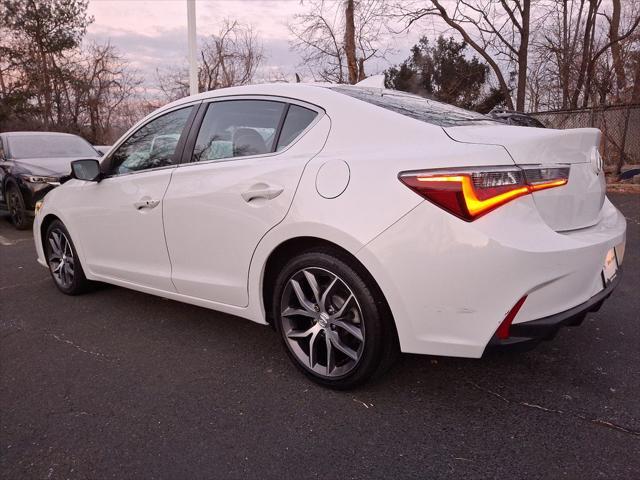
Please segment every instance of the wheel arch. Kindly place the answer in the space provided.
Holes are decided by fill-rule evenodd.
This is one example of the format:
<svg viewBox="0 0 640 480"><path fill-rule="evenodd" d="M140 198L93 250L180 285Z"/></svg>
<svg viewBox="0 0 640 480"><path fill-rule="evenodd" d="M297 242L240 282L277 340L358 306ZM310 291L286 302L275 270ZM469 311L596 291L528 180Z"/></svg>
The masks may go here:
<svg viewBox="0 0 640 480"><path fill-rule="evenodd" d="M382 289L364 264L352 253L338 244L320 237L310 236L297 236L283 241L274 248L268 256L264 265L261 286L261 301L264 311L265 319L269 325L273 326L272 310L273 302L273 291L276 277L288 260L294 256L305 252L317 250L333 250L339 255L348 259L352 267L361 275L374 291L375 296L379 299L386 314L391 318L396 339L398 338L397 330L392 311Z"/></svg>
<svg viewBox="0 0 640 480"><path fill-rule="evenodd" d="M7 173L3 179L2 184L3 193L5 192L9 184L12 183L16 184L16 186L19 186L16 178L9 174L8 175Z"/></svg>
<svg viewBox="0 0 640 480"><path fill-rule="evenodd" d="M42 220L40 224L40 240L44 249L44 239L48 228L53 221L57 220L63 223L61 219L56 215L48 212Z"/></svg>
<svg viewBox="0 0 640 480"><path fill-rule="evenodd" d="M23 196L22 187L18 178L17 178L12 175L6 175L2 180L2 186L1 184L2 192L2 196L4 201L8 206L7 199L7 191L11 185L15 186Z"/></svg>

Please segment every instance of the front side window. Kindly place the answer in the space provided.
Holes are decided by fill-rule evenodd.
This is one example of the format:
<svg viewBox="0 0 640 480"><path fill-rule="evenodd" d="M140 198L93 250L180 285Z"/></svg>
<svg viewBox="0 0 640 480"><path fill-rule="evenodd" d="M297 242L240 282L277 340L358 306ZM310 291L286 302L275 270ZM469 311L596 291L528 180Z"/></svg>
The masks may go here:
<svg viewBox="0 0 640 480"><path fill-rule="evenodd" d="M176 151L179 140L193 107L188 107L165 114L151 121L138 130L125 141L114 153L111 157L110 168L110 175L116 175L178 164L179 159Z"/></svg>
<svg viewBox="0 0 640 480"><path fill-rule="evenodd" d="M214 102L209 105L197 138L193 154L193 161L215 161L235 157L258 155L273 152L278 128L285 110L286 104L277 101L259 100L233 100Z"/></svg>

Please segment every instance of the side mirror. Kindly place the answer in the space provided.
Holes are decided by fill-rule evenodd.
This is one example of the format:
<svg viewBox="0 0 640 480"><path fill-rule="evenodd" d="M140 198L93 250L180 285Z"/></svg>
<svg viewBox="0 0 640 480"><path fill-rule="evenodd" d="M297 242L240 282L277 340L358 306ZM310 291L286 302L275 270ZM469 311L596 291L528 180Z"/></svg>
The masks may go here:
<svg viewBox="0 0 640 480"><path fill-rule="evenodd" d="M80 160L76 160L71 162L72 177L80 180L100 182L102 176L99 162L94 159L84 159Z"/></svg>

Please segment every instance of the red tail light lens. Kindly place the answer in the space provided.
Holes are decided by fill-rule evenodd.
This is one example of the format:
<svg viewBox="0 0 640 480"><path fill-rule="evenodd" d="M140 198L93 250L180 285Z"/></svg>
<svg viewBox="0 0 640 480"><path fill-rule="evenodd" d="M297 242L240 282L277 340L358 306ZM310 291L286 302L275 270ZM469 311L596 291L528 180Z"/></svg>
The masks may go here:
<svg viewBox="0 0 640 480"><path fill-rule="evenodd" d="M428 170L415 172L403 172L398 176L402 182L421 196L451 213L466 221L472 221L516 198L539 190L562 186L568 182L569 167L542 168L538 167L496 167L479 169Z"/></svg>
<svg viewBox="0 0 640 480"><path fill-rule="evenodd" d="M505 340L509 338L510 334L510 327L517 314L526 300L527 296L526 294L516 303L508 313L496 331L496 336L501 340Z"/></svg>

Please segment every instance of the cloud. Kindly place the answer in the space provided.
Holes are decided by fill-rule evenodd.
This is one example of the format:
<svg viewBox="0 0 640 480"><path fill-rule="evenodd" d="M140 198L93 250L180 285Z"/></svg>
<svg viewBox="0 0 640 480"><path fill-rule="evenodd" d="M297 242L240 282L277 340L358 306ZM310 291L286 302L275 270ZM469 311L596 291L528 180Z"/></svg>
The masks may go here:
<svg viewBox="0 0 640 480"><path fill-rule="evenodd" d="M89 5L89 13L94 16L95 22L89 27L87 37L88 41L111 42L139 72L148 87L154 87L157 82L156 70L185 69L187 64L186 4L185 0L173 1L136 1L92 0ZM287 23L298 13L307 7L296 0L228 0L209 2L196 2L199 43L207 36L217 32L225 19L234 19L253 26L264 48L265 59L257 75L257 80L269 80L275 72L282 73L292 80L294 72L307 73L299 65L301 60L298 54L290 50ZM367 73L372 74L382 71L392 63L396 63L408 56L409 48L416 41L412 36L398 35L393 38L391 46L395 51L390 54L387 60L371 60L367 65Z"/></svg>

